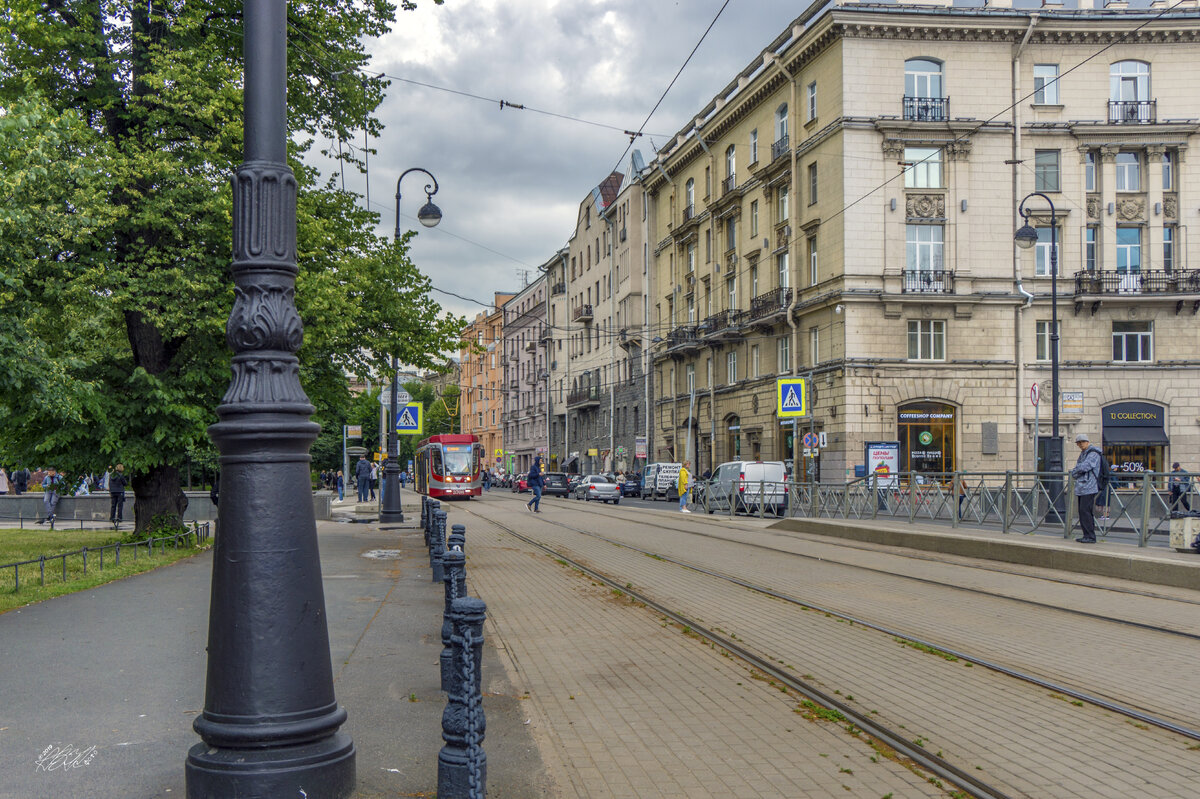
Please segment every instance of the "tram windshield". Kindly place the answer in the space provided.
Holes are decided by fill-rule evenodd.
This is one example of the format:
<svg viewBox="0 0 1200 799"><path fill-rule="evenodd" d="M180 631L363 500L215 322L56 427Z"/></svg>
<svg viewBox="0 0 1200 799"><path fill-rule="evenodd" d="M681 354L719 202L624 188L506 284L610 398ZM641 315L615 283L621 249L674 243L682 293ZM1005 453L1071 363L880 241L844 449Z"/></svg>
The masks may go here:
<svg viewBox="0 0 1200 799"><path fill-rule="evenodd" d="M470 475L473 470L471 445L445 445L444 450L446 473L452 475Z"/></svg>

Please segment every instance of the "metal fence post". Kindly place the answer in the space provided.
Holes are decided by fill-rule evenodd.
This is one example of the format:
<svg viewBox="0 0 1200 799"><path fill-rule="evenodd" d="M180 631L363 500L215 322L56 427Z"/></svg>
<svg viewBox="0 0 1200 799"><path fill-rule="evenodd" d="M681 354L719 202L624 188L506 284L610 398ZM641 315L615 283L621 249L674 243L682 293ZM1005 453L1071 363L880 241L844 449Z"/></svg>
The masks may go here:
<svg viewBox="0 0 1200 799"><path fill-rule="evenodd" d="M1150 520L1151 476L1152 472L1143 472L1142 497L1141 527L1138 538L1139 543L1139 547L1147 547L1150 534Z"/></svg>
<svg viewBox="0 0 1200 799"><path fill-rule="evenodd" d="M1010 532L1011 523L1010 522L1013 497L1012 472L1006 469L1005 476L1004 499L1002 510L1003 514L1002 527L1002 532L1006 533Z"/></svg>
<svg viewBox="0 0 1200 799"><path fill-rule="evenodd" d="M1069 538L1075 523L1076 504L1071 501L1074 495L1075 477L1068 472L1064 498L1066 507L1065 520L1064 539Z"/></svg>

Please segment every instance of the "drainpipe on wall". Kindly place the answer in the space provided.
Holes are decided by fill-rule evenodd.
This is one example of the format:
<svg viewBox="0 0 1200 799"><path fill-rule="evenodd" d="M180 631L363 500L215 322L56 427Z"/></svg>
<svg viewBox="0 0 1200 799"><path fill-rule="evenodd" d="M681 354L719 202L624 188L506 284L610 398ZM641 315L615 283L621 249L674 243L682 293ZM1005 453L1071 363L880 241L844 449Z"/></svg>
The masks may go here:
<svg viewBox="0 0 1200 799"><path fill-rule="evenodd" d="M1024 298L1024 302L1014 309L1014 351L1015 371L1014 412L1016 423L1015 462L1014 467L1018 472L1023 468L1024 456L1024 430L1021 422L1024 392L1023 339L1022 332L1023 312L1033 304L1034 295L1023 287L1021 272L1021 250L1014 241L1009 243L1012 251L1014 280L1017 293ZM1032 13L1026 30L1020 43L1014 48L1011 73L1011 89L1013 132L1012 152L1011 156L1013 204L1012 216L1014 232L1019 226L1017 207L1022 196L1021 165L1021 118L1020 95L1021 55L1028 42L1039 19L1039 14Z"/></svg>

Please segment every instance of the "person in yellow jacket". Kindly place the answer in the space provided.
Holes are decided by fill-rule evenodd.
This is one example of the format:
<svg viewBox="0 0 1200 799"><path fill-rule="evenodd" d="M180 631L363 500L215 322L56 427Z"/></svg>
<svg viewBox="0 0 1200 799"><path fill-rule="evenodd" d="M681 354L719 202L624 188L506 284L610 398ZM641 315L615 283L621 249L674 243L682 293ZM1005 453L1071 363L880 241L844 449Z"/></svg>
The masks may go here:
<svg viewBox="0 0 1200 799"><path fill-rule="evenodd" d="M680 512L690 513L688 506L689 482L690 476L688 470L691 461L685 461L679 470L677 489L679 497Z"/></svg>

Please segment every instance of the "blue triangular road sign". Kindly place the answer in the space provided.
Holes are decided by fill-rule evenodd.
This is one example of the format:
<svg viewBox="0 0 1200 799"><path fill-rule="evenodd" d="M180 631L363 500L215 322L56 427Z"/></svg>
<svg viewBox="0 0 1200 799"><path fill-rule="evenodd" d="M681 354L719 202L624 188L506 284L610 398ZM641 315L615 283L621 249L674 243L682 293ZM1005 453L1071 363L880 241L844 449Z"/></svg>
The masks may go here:
<svg viewBox="0 0 1200 799"><path fill-rule="evenodd" d="M782 404L784 410L790 410L794 409L798 410L802 408L802 403L798 397L793 387L789 386Z"/></svg>

